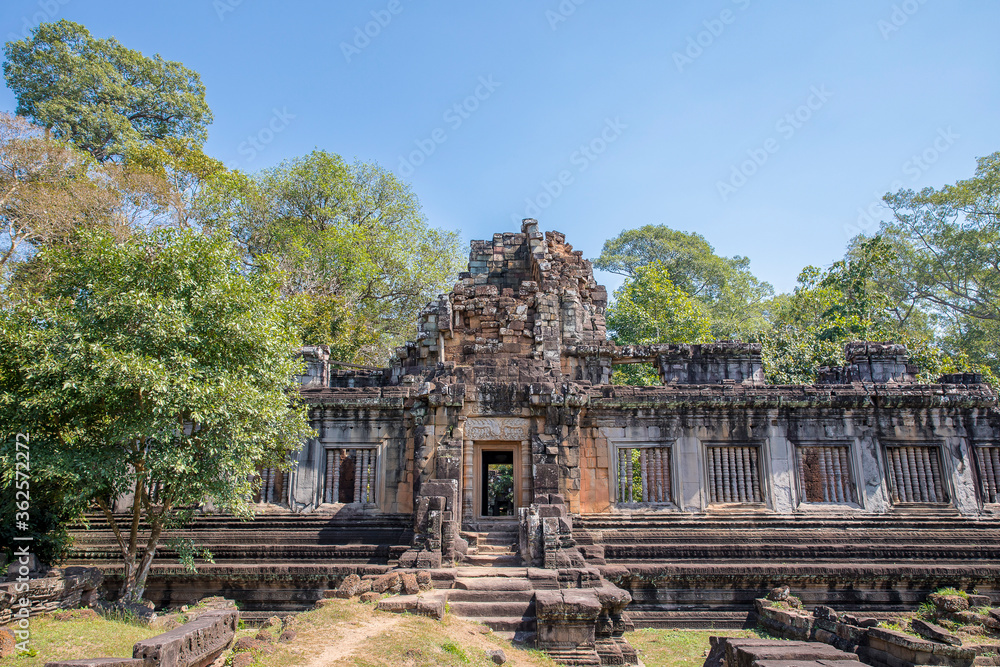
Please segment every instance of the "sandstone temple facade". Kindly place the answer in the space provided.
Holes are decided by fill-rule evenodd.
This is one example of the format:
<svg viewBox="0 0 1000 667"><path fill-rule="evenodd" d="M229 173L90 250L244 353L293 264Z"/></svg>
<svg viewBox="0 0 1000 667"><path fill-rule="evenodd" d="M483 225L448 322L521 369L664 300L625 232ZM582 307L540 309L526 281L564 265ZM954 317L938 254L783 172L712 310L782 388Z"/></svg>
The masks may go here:
<svg viewBox="0 0 1000 667"><path fill-rule="evenodd" d="M765 383L759 345L732 343L616 347L605 335L606 290L594 280L591 264L557 232L542 233L530 218L519 231L472 243L469 267L452 291L429 304L419 317L417 339L398 349L390 367L378 369L339 364L322 346L304 350L308 368L301 390L318 436L301 448L291 472L262 471L261 513L251 525L206 513L186 533L214 550L217 562L194 575L164 563L154 573L151 591L164 603L183 601L198 587L242 598L247 609L291 608L309 604L348 573L378 573L394 567L445 571L473 566L521 568L539 581L557 571L559 588L573 588L589 577L628 591L632 622L649 625L744 624L755 596L774 585L789 584L808 603L887 610L905 607L940 585L995 592L1000 574L1000 415L995 394L977 375L948 375L934 384L920 384L902 345L862 342L847 346L843 368L824 369L815 385L776 386ZM635 387L610 384L612 369L619 364L649 364L659 372L661 386ZM114 555L100 529L81 533L77 559L95 564ZM522 611L542 615L534 597ZM505 611L516 630L518 611ZM471 606L468 616L489 618Z"/></svg>

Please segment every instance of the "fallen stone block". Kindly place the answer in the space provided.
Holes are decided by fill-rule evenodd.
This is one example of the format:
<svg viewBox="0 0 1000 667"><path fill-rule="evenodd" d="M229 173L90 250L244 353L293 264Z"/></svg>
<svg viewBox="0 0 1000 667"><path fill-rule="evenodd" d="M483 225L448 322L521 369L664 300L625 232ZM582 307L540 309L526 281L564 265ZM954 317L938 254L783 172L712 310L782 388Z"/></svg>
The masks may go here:
<svg viewBox="0 0 1000 667"><path fill-rule="evenodd" d="M753 667L757 662L774 661L793 661L797 664L808 662L830 661L836 663L835 667L848 667L849 663L859 662L856 654L842 651L823 643L792 640L792 641L743 638L726 638L726 667ZM784 665L780 667L790 667L790 665ZM768 667L778 667L776 664Z"/></svg>
<svg viewBox="0 0 1000 667"><path fill-rule="evenodd" d="M962 640L944 628L938 625L919 619L913 619L910 623L911 628L918 634L924 638L954 646L962 646Z"/></svg>
<svg viewBox="0 0 1000 667"><path fill-rule="evenodd" d="M13 655L16 649L16 641L12 630L8 628L0 628L0 658L7 657Z"/></svg>
<svg viewBox="0 0 1000 667"><path fill-rule="evenodd" d="M401 591L405 594L410 595L414 595L418 593L420 589L415 575L411 573L403 573L401 576Z"/></svg>
<svg viewBox="0 0 1000 667"><path fill-rule="evenodd" d="M220 655L233 641L237 629L238 613L235 609L227 609L208 612L176 629L149 639L138 642L133 646L133 658L141 658L158 667L184 667L206 664Z"/></svg>
<svg viewBox="0 0 1000 667"><path fill-rule="evenodd" d="M358 595L361 585L361 578L356 574L350 574L342 581L336 592L336 597L345 599L349 599Z"/></svg>
<svg viewBox="0 0 1000 667"><path fill-rule="evenodd" d="M945 595L935 593L928 595L928 600L937 608L942 611L949 613L953 613L966 610L970 607L969 602L967 598L959 595Z"/></svg>
<svg viewBox="0 0 1000 667"><path fill-rule="evenodd" d="M391 572L379 576L372 580L372 590L377 593L387 593L385 592L398 593L401 589L401 582L399 573L395 572Z"/></svg>

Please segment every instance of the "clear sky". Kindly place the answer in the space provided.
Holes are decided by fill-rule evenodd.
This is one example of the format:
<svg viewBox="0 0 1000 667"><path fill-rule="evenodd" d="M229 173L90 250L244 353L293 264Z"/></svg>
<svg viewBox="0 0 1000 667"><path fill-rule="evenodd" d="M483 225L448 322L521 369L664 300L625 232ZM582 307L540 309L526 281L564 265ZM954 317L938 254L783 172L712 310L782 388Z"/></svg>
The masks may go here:
<svg viewBox="0 0 1000 667"><path fill-rule="evenodd" d="M0 35L18 38L39 21L65 18L82 23L98 37L114 36L130 48L182 62L201 74L215 118L206 150L231 166L253 171L319 148L391 168L412 184L432 225L460 231L466 241L519 228L514 221L531 214L546 229L560 230L588 257L597 256L604 241L626 228L655 223L703 234L721 255L747 255L756 274L787 292L804 264L826 266L840 258L865 209L874 214L859 225L871 227L881 214L877 199L890 188L936 186L972 175L976 158L1000 149L1000 39L1000 4L992 0L863 0L813 1L713 0L704 2L557 0L492 2L189 0L118 2L94 0L5 0L0 6ZM14 110L13 95L0 89L0 109ZM614 288L619 280L605 274L598 277Z"/></svg>

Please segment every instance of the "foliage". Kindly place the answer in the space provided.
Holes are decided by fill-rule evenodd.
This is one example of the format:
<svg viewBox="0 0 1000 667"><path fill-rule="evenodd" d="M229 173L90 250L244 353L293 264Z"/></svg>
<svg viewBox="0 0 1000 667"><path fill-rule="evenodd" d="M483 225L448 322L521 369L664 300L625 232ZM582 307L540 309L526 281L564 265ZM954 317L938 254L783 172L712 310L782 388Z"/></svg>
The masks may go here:
<svg viewBox="0 0 1000 667"><path fill-rule="evenodd" d="M0 474L0 552L7 556L0 561L6 562L14 558L15 536L27 534L33 536L31 551L41 562L50 565L57 565L67 558L72 545L72 538L67 527L74 521L80 520L86 507L84 501L74 492L65 475L44 465L44 453L27 441L30 467L29 478L30 510L28 514L27 530L17 529L16 484L16 468L11 462L17 460L14 434L0 445L0 461L4 464Z"/></svg>
<svg viewBox="0 0 1000 667"><path fill-rule="evenodd" d="M64 20L53 23L42 23L25 39L6 43L4 71L7 84L17 97L17 113L51 130L56 137L68 140L101 162L122 159L132 144L152 142L169 137L186 138L201 143L207 138L206 128L213 118L205 100L205 90L198 74L177 62L167 61L158 55L150 58L125 47L113 38L95 39L83 25Z"/></svg>
<svg viewBox="0 0 1000 667"><path fill-rule="evenodd" d="M328 344L339 360L373 363L384 362L392 348L415 335L415 318L428 301L449 287L461 264L457 234L430 227L421 213L418 200L406 184L376 164L347 164L338 156L321 150L252 176L236 173L217 179L204 201L205 226L229 231L240 244L252 264L273 258L287 276L281 292L295 303L294 316L306 344Z"/></svg>
<svg viewBox="0 0 1000 667"><path fill-rule="evenodd" d="M1000 373L1000 248L1000 152L978 159L974 177L938 189L926 188L918 192L903 190L885 196L885 201L892 212L893 219L883 224L880 234L890 243L896 259L894 272L886 279L895 289L923 307L935 317L943 349L951 356L968 363L970 369Z"/></svg>
<svg viewBox="0 0 1000 667"><path fill-rule="evenodd" d="M907 307L887 289L882 278L892 270L892 249L882 238L857 240L843 260L836 262L826 271L807 266L799 276L799 283L791 295L783 295L772 300L768 307L772 327L761 335L765 368L769 381L779 384L808 383L815 381L817 370L824 366L843 366L843 352L846 342L861 340L894 341L907 344L915 361L929 373L937 373L942 364L933 342L933 331L926 315L912 304Z"/></svg>
<svg viewBox="0 0 1000 667"><path fill-rule="evenodd" d="M277 297L282 278L272 270L246 275L239 251L221 235L205 236L187 231L165 230L118 239L104 232L87 232L76 246L45 249L27 266L42 266L48 279L38 284L16 284L18 293L0 313L0 421L31 436L41 466L60 476L83 499L99 503L113 527L126 567L125 597L139 598L163 528L187 518L192 508L209 499L218 507L246 517L249 513L253 474L260 465L286 466L289 452L310 434L302 407L291 404L289 392L299 365L293 357L299 342ZM132 493L130 517L121 530L110 509L113 501ZM151 527L145 546L137 544L140 519Z"/></svg>
<svg viewBox="0 0 1000 667"><path fill-rule="evenodd" d="M115 198L92 177L93 169L87 157L66 144L46 138L42 129L32 125L24 119L0 112L0 264L0 279L7 278L11 266L43 246L67 242L78 230L108 220Z"/></svg>
<svg viewBox="0 0 1000 667"><path fill-rule="evenodd" d="M674 230L662 225L648 225L635 229L627 230L605 243L601 255L594 262L594 267L633 278L644 266L659 263L674 286L704 306L711 319L711 336L717 339L737 338L745 339L767 327L761 305L774 293L770 285L757 279L749 270L749 259L739 256L728 258L715 254L714 249L701 235Z"/></svg>
<svg viewBox="0 0 1000 667"><path fill-rule="evenodd" d="M633 274L615 293L613 304L608 310L607 320L610 337L617 345L646 345L668 343L697 343L711 341L711 322L706 307L674 284L665 265L658 261L646 266L635 267ZM613 381L623 384L659 384L658 375L655 370L643 365L617 366Z"/></svg>

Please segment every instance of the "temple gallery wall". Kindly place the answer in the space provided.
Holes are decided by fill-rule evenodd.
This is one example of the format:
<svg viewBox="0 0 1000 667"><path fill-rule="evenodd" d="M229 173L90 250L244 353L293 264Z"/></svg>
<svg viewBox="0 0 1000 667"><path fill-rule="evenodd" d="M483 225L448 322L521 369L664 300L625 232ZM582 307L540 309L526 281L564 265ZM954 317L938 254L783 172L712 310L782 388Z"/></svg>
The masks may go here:
<svg viewBox="0 0 1000 667"><path fill-rule="evenodd" d="M171 605L205 589L237 597L249 609L304 608L351 573L379 573L395 568L447 571L457 566L510 567L555 571L561 589L592 580L629 592L631 621L646 625L744 623L762 589L788 583L808 601L846 608L901 609L940 585L996 591L1000 556L1000 423L996 396L977 374L943 376L934 384L918 383L904 347L887 341L848 344L841 367L822 369L816 385L766 385L758 345L732 342L693 345L615 346L605 335L606 290L595 282L591 265L557 232L540 233L535 220L524 220L521 231L472 242L469 265L452 291L429 303L417 320L417 339L400 348L387 368L359 368L332 359L324 346L303 349L308 373L299 379L317 436L303 445L290 471L263 470L259 517L247 525L207 510L183 533L213 549L217 560L192 576L162 558L151 579L150 594ZM114 584L113 539L97 517L79 533L75 562L102 565ZM619 364L647 364L660 375L660 386L635 387L610 384L611 372Z"/></svg>

